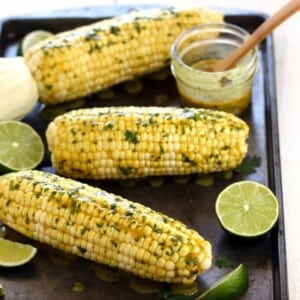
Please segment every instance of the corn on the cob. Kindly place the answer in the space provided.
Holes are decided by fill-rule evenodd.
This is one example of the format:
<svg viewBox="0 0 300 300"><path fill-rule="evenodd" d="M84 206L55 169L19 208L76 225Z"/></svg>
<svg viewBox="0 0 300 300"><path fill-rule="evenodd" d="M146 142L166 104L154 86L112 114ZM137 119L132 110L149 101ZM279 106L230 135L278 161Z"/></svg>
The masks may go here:
<svg viewBox="0 0 300 300"><path fill-rule="evenodd" d="M107 107L75 110L59 116L48 125L46 135L53 165L59 174L75 178L104 179L137 178L160 175L174 175L223 171L235 168L241 161L247 150L248 127L245 122L231 114L223 112L203 109L170 107Z"/></svg>
<svg viewBox="0 0 300 300"><path fill-rule="evenodd" d="M194 25L202 23L223 21L223 13L202 8L184 10L164 9L149 10L131 13L127 15L106 20L61 33L34 46L26 53L25 59L38 85L41 101L50 104L67 101L105 89L113 85L159 69L167 65L170 57L170 46L177 36L184 30Z"/></svg>
<svg viewBox="0 0 300 300"><path fill-rule="evenodd" d="M48 244L52 246L97 262L124 269L142 277L164 282L172 282L191 283L200 274L211 266L212 255L210 243L202 238L195 230L187 228L184 224L138 203L132 202L103 190L49 173L38 171L21 171L16 173L11 173L0 177L0 220L12 228L26 236Z"/></svg>

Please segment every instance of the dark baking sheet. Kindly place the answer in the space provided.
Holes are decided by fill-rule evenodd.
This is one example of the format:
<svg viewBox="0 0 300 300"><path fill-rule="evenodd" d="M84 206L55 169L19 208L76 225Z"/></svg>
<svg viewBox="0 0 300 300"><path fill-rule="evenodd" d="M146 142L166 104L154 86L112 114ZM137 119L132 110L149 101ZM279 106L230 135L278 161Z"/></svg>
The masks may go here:
<svg viewBox="0 0 300 300"><path fill-rule="evenodd" d="M199 186L193 181L184 185L178 184L168 177L162 187L153 188L147 180L143 180L133 187L115 182L94 182L100 187L147 205L182 221L197 230L212 243L214 256L212 268L198 279L201 292L231 269L216 267L216 259L223 255L231 260L235 266L243 262L249 267L250 285L244 299L255 300L280 299L288 299L283 211L276 100L273 43L271 35L260 45L259 52L260 67L254 85L251 107L241 116L250 124L251 134L249 141L249 154L261 157L262 163L255 173L245 176L235 174L229 181L217 175L214 185L210 187ZM79 259L69 267L60 267L50 262L45 250L41 249L35 259L25 266L11 269L0 268L0 280L6 291L5 299L35 300L40 299L108 299L160 299L157 295L141 295L129 288L126 281L113 284L99 280L90 269L90 262ZM214 205L217 194L230 183L241 179L251 179L267 185L275 192L280 203L280 216L278 224L269 234L261 238L247 241L231 237L220 228L214 210ZM1 22L0 49L0 56L15 56L18 42L26 33L36 29L43 29L56 32L92 22L99 18L120 14L139 7L119 6L115 7L105 6L50 12L7 19ZM106 100L96 95L85 100L81 106L102 106L123 104L144 105L179 105L179 100L173 78L169 76L166 80L156 81L147 76L142 79L144 87L141 93L129 95L121 84L113 88L115 95L113 99ZM245 11L225 11L227 21L239 25L251 32L265 20L266 15ZM44 139L44 131L49 120L45 115L45 107L38 104L31 114L24 120L36 128ZM86 288L83 293L72 292L72 286L77 281L82 282ZM42 165L43 169L51 171L49 157L47 154Z"/></svg>

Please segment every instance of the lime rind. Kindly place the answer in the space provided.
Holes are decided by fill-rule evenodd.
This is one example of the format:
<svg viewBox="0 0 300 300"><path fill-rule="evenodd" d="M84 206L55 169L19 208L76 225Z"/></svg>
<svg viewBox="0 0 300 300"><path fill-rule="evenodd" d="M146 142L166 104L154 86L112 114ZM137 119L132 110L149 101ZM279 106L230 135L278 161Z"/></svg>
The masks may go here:
<svg viewBox="0 0 300 300"><path fill-rule="evenodd" d="M197 300L230 300L237 299L246 293L249 285L249 276L247 267L243 264L241 264L229 273L217 281L206 291L202 294L195 299Z"/></svg>
<svg viewBox="0 0 300 300"><path fill-rule="evenodd" d="M23 265L27 263L32 260L35 256L37 252L37 248L34 247L28 244L25 244L8 240L3 238L0 238L0 266L5 267L14 267Z"/></svg>
<svg viewBox="0 0 300 300"><path fill-rule="evenodd" d="M240 181L230 185L219 194L215 206L216 213L221 226L227 231L234 235L245 237L257 237L267 233L273 228L277 221L279 216L279 204L277 199L273 192L266 186L260 183L253 181Z"/></svg>

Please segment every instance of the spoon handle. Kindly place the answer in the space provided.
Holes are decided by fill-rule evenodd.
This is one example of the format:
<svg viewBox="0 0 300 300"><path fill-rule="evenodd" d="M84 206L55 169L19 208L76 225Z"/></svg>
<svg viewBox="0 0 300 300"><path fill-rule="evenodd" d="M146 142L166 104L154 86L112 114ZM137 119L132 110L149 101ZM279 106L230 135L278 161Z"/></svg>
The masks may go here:
<svg viewBox="0 0 300 300"><path fill-rule="evenodd" d="M259 26L249 37L241 46L234 51L226 58L221 61L220 62L210 66L210 71L217 72L224 71L229 69L235 65L237 61L239 61L247 52L253 48L258 44L271 32L278 26L288 18L295 13L300 9L300 0L291 0L278 11Z"/></svg>

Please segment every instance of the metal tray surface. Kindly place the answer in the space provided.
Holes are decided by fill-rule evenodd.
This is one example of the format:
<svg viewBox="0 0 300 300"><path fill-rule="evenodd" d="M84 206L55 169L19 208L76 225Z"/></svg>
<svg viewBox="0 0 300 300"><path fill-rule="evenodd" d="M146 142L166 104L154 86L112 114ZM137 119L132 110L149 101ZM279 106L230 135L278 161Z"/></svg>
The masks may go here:
<svg viewBox="0 0 300 300"><path fill-rule="evenodd" d="M274 67L273 39L270 35L259 47L259 60L260 66L255 81L252 98L252 104L241 117L250 125L251 133L249 140L249 154L261 157L262 163L255 173L245 176L235 174L230 180L217 176L214 185L209 187L199 186L192 181L184 185L175 183L171 178L167 178L162 186L156 188L150 185L147 180L142 180L133 187L115 182L106 181L93 183L107 190L144 204L182 221L198 231L213 244L213 267L198 279L201 292L232 269L216 267L216 260L221 256L225 256L231 260L235 266L244 262L249 269L250 281L249 289L243 299L253 300L288 299L282 193L280 167ZM36 258L26 265L14 269L0 268L0 280L6 291L5 300L73 299L142 299L159 299L158 294L148 294L142 295L129 288L126 280L119 283L108 283L97 278L90 268L90 262L80 259L68 267L60 267L51 263L45 251L41 248ZM269 234L255 240L245 240L234 238L223 231L219 225L214 210L214 205L218 193L230 183L245 179L254 180L267 185L274 191L280 203L280 216L278 224ZM15 56L18 42L26 33L36 29L43 29L56 32L92 22L100 18L126 12L133 8L126 6L118 7L96 7L50 12L37 15L30 15L4 20L0 26L0 56ZM179 105L179 99L173 78L169 76L166 80L154 80L147 76L141 79L144 87L140 93L130 94L125 91L122 84L114 87L115 98L109 99L101 99L98 94L85 100L82 106L139 105ZM266 15L245 11L225 11L226 21L236 24L251 32L265 20ZM44 131L49 121L43 114L45 107L39 103L31 114L23 120L35 127L45 140ZM75 293L71 288L76 281L82 282L85 287L84 293ZM41 169L51 170L49 155L46 153Z"/></svg>

